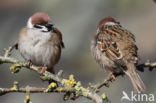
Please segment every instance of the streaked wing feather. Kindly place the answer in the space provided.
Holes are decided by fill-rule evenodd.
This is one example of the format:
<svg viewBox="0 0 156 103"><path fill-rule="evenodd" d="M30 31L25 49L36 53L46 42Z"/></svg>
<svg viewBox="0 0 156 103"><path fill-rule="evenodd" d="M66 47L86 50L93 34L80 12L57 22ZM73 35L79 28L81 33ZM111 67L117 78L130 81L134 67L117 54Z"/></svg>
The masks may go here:
<svg viewBox="0 0 156 103"><path fill-rule="evenodd" d="M122 60L121 59L121 58L125 57L123 56L128 54L123 54L123 52L126 53L131 53L127 55L133 55L125 58L127 58L127 60L130 60L130 57L137 57L137 46L135 44L135 38L133 34L119 25L114 25L112 26L104 26L100 32L98 33L97 42L98 49L102 52L109 58L113 60L113 61L122 64L120 65L124 64ZM135 61L134 59L133 61ZM123 40L124 39L126 40ZM126 42L123 42L124 41Z"/></svg>
<svg viewBox="0 0 156 103"><path fill-rule="evenodd" d="M57 34L59 38L59 42L61 43L59 43L62 48L65 48L64 43L62 39L62 33L56 28L55 27L53 32L57 33Z"/></svg>
<svg viewBox="0 0 156 103"><path fill-rule="evenodd" d="M99 32L97 40L97 45L99 50L104 53L110 58L113 60L120 59L121 57L121 53L119 51L118 44L117 46L117 42L120 38L118 33L118 37L114 36L117 35L113 33L115 32L110 31L108 27L105 27L104 31L100 32Z"/></svg>

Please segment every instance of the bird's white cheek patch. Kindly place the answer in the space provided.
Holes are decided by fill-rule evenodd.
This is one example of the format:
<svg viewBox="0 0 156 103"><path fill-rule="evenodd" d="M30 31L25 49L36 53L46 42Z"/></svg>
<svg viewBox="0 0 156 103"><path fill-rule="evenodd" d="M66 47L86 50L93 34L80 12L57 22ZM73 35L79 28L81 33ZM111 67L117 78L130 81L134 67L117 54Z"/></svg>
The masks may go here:
<svg viewBox="0 0 156 103"><path fill-rule="evenodd" d="M49 30L44 26L43 25L41 30L43 31L46 32Z"/></svg>
<svg viewBox="0 0 156 103"><path fill-rule="evenodd" d="M29 28L33 28L33 24L31 23L31 19L30 17L27 23L27 27Z"/></svg>
<svg viewBox="0 0 156 103"><path fill-rule="evenodd" d="M109 26L113 25L118 25L116 23L112 22L108 22L104 24Z"/></svg>

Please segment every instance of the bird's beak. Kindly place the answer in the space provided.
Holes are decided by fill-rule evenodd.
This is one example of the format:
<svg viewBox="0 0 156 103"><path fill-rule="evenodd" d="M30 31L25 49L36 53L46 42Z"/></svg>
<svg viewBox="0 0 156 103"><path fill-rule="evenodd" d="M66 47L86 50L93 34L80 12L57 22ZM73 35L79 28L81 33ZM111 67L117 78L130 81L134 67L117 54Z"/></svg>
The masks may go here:
<svg viewBox="0 0 156 103"><path fill-rule="evenodd" d="M52 27L55 26L51 23L48 23L47 22L46 27Z"/></svg>
<svg viewBox="0 0 156 103"><path fill-rule="evenodd" d="M120 25L120 22L115 22L119 25Z"/></svg>
<svg viewBox="0 0 156 103"><path fill-rule="evenodd" d="M48 29L48 31L54 30L53 29L54 24L50 23L48 23L45 25Z"/></svg>

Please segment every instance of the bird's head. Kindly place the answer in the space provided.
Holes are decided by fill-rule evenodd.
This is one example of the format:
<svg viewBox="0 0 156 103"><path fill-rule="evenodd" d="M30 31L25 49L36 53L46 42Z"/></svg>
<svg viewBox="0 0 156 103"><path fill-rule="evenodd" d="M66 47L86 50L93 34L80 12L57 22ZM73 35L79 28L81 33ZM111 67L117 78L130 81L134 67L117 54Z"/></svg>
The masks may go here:
<svg viewBox="0 0 156 103"><path fill-rule="evenodd" d="M51 21L51 20L49 16L47 16L49 15L43 12L38 12L34 14L28 19L27 26L27 28L33 29L33 28L41 30L43 32L49 32L53 30L53 24L49 22Z"/></svg>
<svg viewBox="0 0 156 103"><path fill-rule="evenodd" d="M104 18L99 22L98 29L100 30L103 26L108 25L117 25L121 24L114 19L115 18L110 17L106 17Z"/></svg>

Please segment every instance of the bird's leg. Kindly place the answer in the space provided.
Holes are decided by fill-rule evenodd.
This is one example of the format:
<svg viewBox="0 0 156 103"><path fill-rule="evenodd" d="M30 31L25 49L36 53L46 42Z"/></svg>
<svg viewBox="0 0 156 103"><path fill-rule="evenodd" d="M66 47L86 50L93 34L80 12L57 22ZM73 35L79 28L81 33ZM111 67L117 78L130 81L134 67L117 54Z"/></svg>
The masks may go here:
<svg viewBox="0 0 156 103"><path fill-rule="evenodd" d="M49 68L47 66L43 66L41 70L41 74L42 74Z"/></svg>
<svg viewBox="0 0 156 103"><path fill-rule="evenodd" d="M44 66L41 68L40 77L43 81L44 80L44 76L43 73L47 70L47 66Z"/></svg>
<svg viewBox="0 0 156 103"><path fill-rule="evenodd" d="M43 81L45 77L44 77L43 73L46 71L47 71L54 74L54 73L53 69L48 70L50 69L46 66L44 66L41 68L40 77ZM58 86L57 82L54 80L49 80L48 82L49 84L54 83L56 83L56 86Z"/></svg>
<svg viewBox="0 0 156 103"><path fill-rule="evenodd" d="M113 78L114 82L116 80L116 76L114 72L110 72L109 76Z"/></svg>
<svg viewBox="0 0 156 103"><path fill-rule="evenodd" d="M112 72L109 74L110 78L111 76L114 81L116 80L116 77L121 76L123 77L124 76L124 72Z"/></svg>

